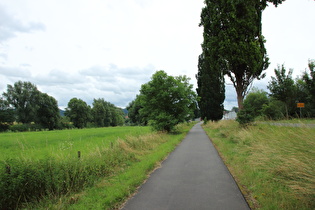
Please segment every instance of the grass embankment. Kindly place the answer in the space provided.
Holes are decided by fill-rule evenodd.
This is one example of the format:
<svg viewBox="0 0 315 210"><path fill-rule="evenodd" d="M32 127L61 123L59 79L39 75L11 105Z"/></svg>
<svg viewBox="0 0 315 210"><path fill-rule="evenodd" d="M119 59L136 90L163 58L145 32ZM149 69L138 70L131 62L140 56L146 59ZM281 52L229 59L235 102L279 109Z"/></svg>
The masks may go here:
<svg viewBox="0 0 315 210"><path fill-rule="evenodd" d="M6 141L1 138L1 144L8 146L0 148L10 155L6 148L14 148L10 141L17 139L14 144L20 145L22 141L23 146L15 146L19 151L11 151L16 157L8 155L9 159L2 158L0 176L0 209L15 209L15 207L33 209L84 209L88 208L99 209L109 209L116 208L124 202L146 178L147 174L156 167L157 162L163 160L176 146L184 137L193 124L180 125L178 134L169 134L152 132L148 127L132 127L74 130L49 132L27 133L3 133L1 137L8 135L11 139ZM78 149L83 152L79 160L76 153ZM38 135L44 137L41 144ZM32 142L32 138L38 139L37 143ZM16 138L22 137L23 141ZM47 152L42 152L42 148Z"/></svg>
<svg viewBox="0 0 315 210"><path fill-rule="evenodd" d="M233 121L221 121L217 123L208 123L204 128L214 143L229 169L237 181L246 198L253 209L259 208L264 209L315 209L315 129L302 127L281 127L262 124L251 126L247 128L240 128L237 122Z"/></svg>

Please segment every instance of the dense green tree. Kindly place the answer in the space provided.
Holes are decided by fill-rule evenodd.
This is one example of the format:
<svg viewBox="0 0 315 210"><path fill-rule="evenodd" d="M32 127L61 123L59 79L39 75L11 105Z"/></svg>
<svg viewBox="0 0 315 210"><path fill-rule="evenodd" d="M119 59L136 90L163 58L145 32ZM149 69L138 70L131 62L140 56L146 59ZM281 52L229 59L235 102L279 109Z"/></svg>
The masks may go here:
<svg viewBox="0 0 315 210"><path fill-rule="evenodd" d="M277 100L273 98L269 98L269 102L266 104L264 104L261 111L262 111L262 116L268 119L273 120L277 120L284 119L286 114L286 112L285 103L281 101Z"/></svg>
<svg viewBox="0 0 315 210"><path fill-rule="evenodd" d="M38 104L37 103L40 92L35 85L29 82L25 82L19 81L12 86L13 85L7 85L7 92L4 92L3 95L5 99L16 111L17 116L17 120L18 122L27 123L34 122L36 119L36 112L38 108Z"/></svg>
<svg viewBox="0 0 315 210"><path fill-rule="evenodd" d="M9 106L8 102L1 97L0 98L0 131L4 131L8 130L9 126L15 121L15 113L13 109Z"/></svg>
<svg viewBox="0 0 315 210"><path fill-rule="evenodd" d="M243 109L240 110L237 114L237 121L241 124L246 124L252 122L257 117L262 115L263 111L263 107L269 103L267 92L254 88L246 97L244 100Z"/></svg>
<svg viewBox="0 0 315 210"><path fill-rule="evenodd" d="M199 56L198 65L198 74L196 75L198 86L197 91L199 98L199 105L201 114L201 118L215 121L220 120L223 116L224 108L223 104L225 97L224 73L222 70L221 62L222 63L220 55L219 57L220 41L220 37L219 30L221 21L217 12L222 2L218 1L205 1L206 6L202 9L200 26L203 26L204 31L203 32L202 54Z"/></svg>
<svg viewBox="0 0 315 210"><path fill-rule="evenodd" d="M245 110L252 115L254 118L262 115L262 109L264 105L269 103L268 95L265 91L254 88L246 97L244 100L244 105L243 109L247 109Z"/></svg>
<svg viewBox="0 0 315 210"><path fill-rule="evenodd" d="M124 123L124 114L122 110L122 109L119 108L114 106L115 107L111 107L110 111L112 116L112 119L111 126L122 126Z"/></svg>
<svg viewBox="0 0 315 210"><path fill-rule="evenodd" d="M157 71L152 77L148 83L142 85L140 92L139 99L142 107L140 112L143 116L147 116L147 119L154 129L158 130L171 131L177 124L188 120L193 118L194 114L195 105L196 99L196 94L192 89L192 85L189 84L189 79L185 76L181 76L175 77L167 75L164 71Z"/></svg>
<svg viewBox="0 0 315 210"><path fill-rule="evenodd" d="M38 108L36 111L37 116L35 122L50 130L56 129L60 118L60 115L57 100L53 97L45 93L40 93L38 99L36 103Z"/></svg>
<svg viewBox="0 0 315 210"><path fill-rule="evenodd" d="M292 74L293 70L291 68L287 74L284 65L280 66L282 67L278 66L274 71L275 73L275 77L271 77L271 81L270 81L268 86L267 86L271 93L270 94L273 98L283 102L285 105L286 112L286 116L288 119L289 115L293 116L296 111L296 103L297 99L296 94L296 87L293 79L292 78Z"/></svg>
<svg viewBox="0 0 315 210"><path fill-rule="evenodd" d="M14 113L15 113L12 107L10 107L9 103L1 97L0 98L0 123L8 123L10 124L14 122L15 121L15 117Z"/></svg>
<svg viewBox="0 0 315 210"><path fill-rule="evenodd" d="M128 116L130 120L133 125L146 125L147 123L148 122L142 119L144 118L140 115L140 111L142 107L143 108L140 103L139 98L139 94L138 96L137 94L136 99L129 103L129 104L126 108L128 111Z"/></svg>
<svg viewBox="0 0 315 210"><path fill-rule="evenodd" d="M100 127L116 126L120 126L124 124L124 115L121 109L117 107L109 102L108 102L103 99L94 99L93 104L92 113L95 124Z"/></svg>
<svg viewBox="0 0 315 210"><path fill-rule="evenodd" d="M107 102L103 99L94 99L93 104L92 113L94 121L95 124L100 127L106 127L110 125L111 121L111 114L107 105Z"/></svg>
<svg viewBox="0 0 315 210"><path fill-rule="evenodd" d="M315 117L315 60L309 60L309 74L306 70L304 73L302 77L302 78L305 83L305 87L304 85L305 91L307 93L308 97L305 99L307 103L308 103L311 110L311 116L314 117Z"/></svg>
<svg viewBox="0 0 315 210"><path fill-rule="evenodd" d="M266 8L268 1L276 5L283 3L283 0L258 0L246 1L224 0L205 0L205 6L202 10L201 17L201 24L204 28L204 35L203 52L207 51L214 54L210 62L217 67L212 69L208 68L209 74L214 74L214 71L221 71L229 77L233 84L236 90L239 109L243 109L243 100L254 79L260 79L266 75L262 73L269 66L268 59L264 45L265 40L262 34L262 11ZM209 104L210 99L205 99L208 97L203 97ZM209 86L212 82L204 82ZM215 77L221 77L218 72ZM200 88L199 92L204 92ZM204 55L206 59L208 55Z"/></svg>
<svg viewBox="0 0 315 210"><path fill-rule="evenodd" d="M65 112L65 116L69 117L72 122L73 122L74 126L78 128L82 128L86 127L87 123L89 122L90 116L90 109L91 109L86 103L86 102L80 99L74 98L72 98L68 103L68 107L67 107Z"/></svg>
<svg viewBox="0 0 315 210"><path fill-rule="evenodd" d="M225 97L225 92L224 77L223 73L220 69L217 62L216 56L212 50L211 54L206 46L205 46L203 48L203 53L199 56L198 73L196 76L198 85L197 91L199 98L198 103L200 110L201 118L204 119L215 121L222 119L224 110L224 106L223 104ZM202 44L206 45L206 43Z"/></svg>

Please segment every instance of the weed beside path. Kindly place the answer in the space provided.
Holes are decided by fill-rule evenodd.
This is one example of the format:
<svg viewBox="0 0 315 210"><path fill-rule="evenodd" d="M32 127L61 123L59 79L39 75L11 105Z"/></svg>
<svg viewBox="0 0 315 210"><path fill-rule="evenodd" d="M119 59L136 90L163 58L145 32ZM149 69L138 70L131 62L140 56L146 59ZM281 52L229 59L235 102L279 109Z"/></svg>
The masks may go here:
<svg viewBox="0 0 315 210"><path fill-rule="evenodd" d="M214 143L232 174L236 179L252 208L271 209L315 209L315 167L314 163L315 157L315 129L303 127L281 127L262 124L251 126L245 129L240 127L235 121L221 121L217 123L209 123L203 127Z"/></svg>

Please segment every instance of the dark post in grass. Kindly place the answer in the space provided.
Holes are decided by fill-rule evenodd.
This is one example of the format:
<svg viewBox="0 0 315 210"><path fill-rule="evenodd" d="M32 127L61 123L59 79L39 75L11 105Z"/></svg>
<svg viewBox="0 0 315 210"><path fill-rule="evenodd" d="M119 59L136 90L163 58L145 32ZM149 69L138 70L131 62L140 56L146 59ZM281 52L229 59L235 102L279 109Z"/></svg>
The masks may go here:
<svg viewBox="0 0 315 210"><path fill-rule="evenodd" d="M11 174L11 170L10 165L6 165L6 172L7 174Z"/></svg>
<svg viewBox="0 0 315 210"><path fill-rule="evenodd" d="M81 152L79 151L78 151L78 156L79 160L81 156Z"/></svg>

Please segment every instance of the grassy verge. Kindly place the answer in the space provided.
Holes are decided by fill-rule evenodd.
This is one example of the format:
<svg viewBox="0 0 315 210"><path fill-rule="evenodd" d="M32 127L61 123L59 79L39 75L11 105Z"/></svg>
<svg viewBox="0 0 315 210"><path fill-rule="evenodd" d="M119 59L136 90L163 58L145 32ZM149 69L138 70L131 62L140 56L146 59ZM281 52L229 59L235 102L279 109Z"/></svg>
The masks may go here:
<svg viewBox="0 0 315 210"><path fill-rule="evenodd" d="M284 123L290 123L301 124L303 127L304 123L305 125L310 124L315 124L315 119L305 119L293 118L295 119L285 120L270 121L266 121L269 122Z"/></svg>
<svg viewBox="0 0 315 210"><path fill-rule="evenodd" d="M209 123L203 127L214 143L229 169L237 181L246 198L250 204L251 208L272 209L315 209L315 167L314 163L315 157L315 128L310 128L282 127L260 124L246 128L240 128L236 122L232 121L221 121L217 123Z"/></svg>
<svg viewBox="0 0 315 210"><path fill-rule="evenodd" d="M184 137L193 124L186 124L179 126L177 134L170 134L151 132L141 135L127 135L122 138L119 137L114 143L106 146L99 145L79 159L76 157L51 157L43 159L32 160L25 158L12 159L5 161L1 167L3 170L0 174L0 189L1 198L0 209L13 209L18 208L37 209L111 209L119 207L136 189L146 178L148 173L154 169L159 161L163 160L176 146ZM9 174L5 166L8 162L12 168Z"/></svg>

